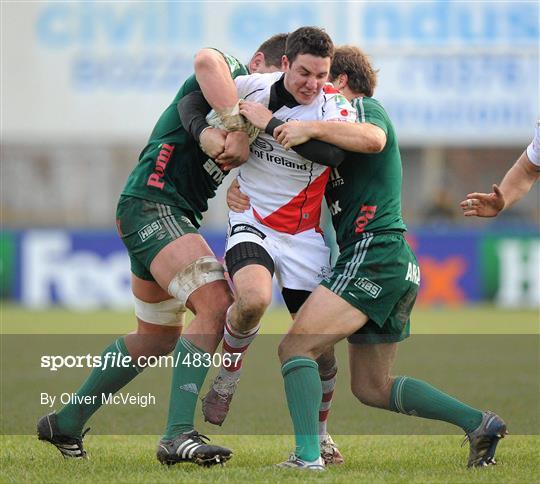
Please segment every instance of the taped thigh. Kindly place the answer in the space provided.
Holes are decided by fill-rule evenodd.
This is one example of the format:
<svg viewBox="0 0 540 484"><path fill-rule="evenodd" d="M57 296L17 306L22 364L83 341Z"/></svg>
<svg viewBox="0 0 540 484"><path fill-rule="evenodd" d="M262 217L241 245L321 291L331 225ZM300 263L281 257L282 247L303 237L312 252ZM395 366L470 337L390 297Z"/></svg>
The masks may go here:
<svg viewBox="0 0 540 484"><path fill-rule="evenodd" d="M184 322L184 318L186 310L185 305L173 298L168 300L156 303L149 303L141 300L135 297L135 313L138 318L145 322L158 325L171 326L182 326Z"/></svg>
<svg viewBox="0 0 540 484"><path fill-rule="evenodd" d="M275 267L274 261L266 249L258 243L248 242L240 242L233 246L226 252L225 259L228 272L231 278L243 267L254 264L266 267L272 276L274 275Z"/></svg>
<svg viewBox="0 0 540 484"><path fill-rule="evenodd" d="M178 300L184 306L191 294L198 288L215 281L221 280L225 280L223 265L213 256L206 256L198 259L176 274L171 281L168 287L169 294Z"/></svg>

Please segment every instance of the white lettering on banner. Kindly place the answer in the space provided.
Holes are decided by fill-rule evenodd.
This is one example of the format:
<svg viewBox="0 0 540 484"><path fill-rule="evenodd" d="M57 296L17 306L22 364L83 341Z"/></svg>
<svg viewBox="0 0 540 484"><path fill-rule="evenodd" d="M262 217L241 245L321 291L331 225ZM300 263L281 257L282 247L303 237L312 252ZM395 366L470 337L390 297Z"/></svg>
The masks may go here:
<svg viewBox="0 0 540 484"><path fill-rule="evenodd" d="M23 304L33 307L45 307L57 303L77 310L92 309L97 307L128 308L132 305L132 296L129 284L130 278L129 259L126 253L118 251L104 257L89 251L73 251L69 234L59 231L31 231L24 234L21 246L21 284Z"/></svg>
<svg viewBox="0 0 540 484"><path fill-rule="evenodd" d="M205 31L205 22L204 9L195 2L128 2L124 3L104 2L48 2L41 5L36 24L36 33L39 40L48 47L57 48L66 48L78 46L87 48L91 46L106 45L117 48L140 42L152 46L163 44L170 46L191 43L197 45L202 43L202 36Z"/></svg>
<svg viewBox="0 0 540 484"><path fill-rule="evenodd" d="M397 128L402 144L425 143L427 133L431 142L482 144L487 143L504 144L525 143L532 124L537 115L536 108L538 104L537 73L539 68L538 57L536 53L524 53L509 55L474 53L457 53L446 55L442 53L423 55L406 55L399 58L383 55L378 57L378 66L385 75L380 77L380 85L377 92ZM397 84L407 81L407 96L396 94Z"/></svg>
<svg viewBox="0 0 540 484"><path fill-rule="evenodd" d="M223 36L237 38L245 46L253 46L274 33L291 31L302 25L325 25L338 42L356 40L369 43L403 45L471 45L478 44L494 46L501 43L536 44L538 36L538 5L533 2L468 2L446 1L418 2L358 2L341 5L339 9L328 9L326 5L297 2L268 2L264 4L229 3L215 4L208 8L198 2L107 2L44 2L40 7L36 24L36 33L40 41L48 47L65 48L77 46L86 47L108 45L117 48L139 42L145 45L178 46L179 42L203 45L217 25L211 23L212 18L219 18Z"/></svg>
<svg viewBox="0 0 540 484"><path fill-rule="evenodd" d="M496 296L497 303L504 307L540 307L540 241L531 241L527 243L520 240L513 240L509 239L500 241L497 247L497 252L499 260L499 287Z"/></svg>
<svg viewBox="0 0 540 484"><path fill-rule="evenodd" d="M510 42L537 42L538 34L538 4L534 2L478 2L435 1L431 2L367 2L360 11L363 36L364 41L372 41L376 40L388 43L402 44L407 42L426 45L435 43L444 45L460 43L464 45L472 45L476 44L491 45Z"/></svg>
<svg viewBox="0 0 540 484"><path fill-rule="evenodd" d="M8 113L3 128L4 140L27 138L48 140L90 137L108 143L123 139L146 138L153 122L177 91L180 81L193 73L193 55L202 46L217 46L245 61L260 42L276 32L291 31L302 25L321 25L340 44L359 44L371 56L380 72L380 84L375 94L388 111L397 128L402 145L423 143L428 137L431 143L485 143L501 145L524 144L528 142L538 103L538 1L472 2L435 0L426 2L348 2L331 9L325 2L116 2L5 2L3 30L6 45L2 84L12 95L3 100L3 110ZM61 116L51 116L58 104L65 107ZM30 80L40 78L40 90L32 89ZM26 115L30 106L34 115L30 124ZM41 61L21 63L21 58Z"/></svg>

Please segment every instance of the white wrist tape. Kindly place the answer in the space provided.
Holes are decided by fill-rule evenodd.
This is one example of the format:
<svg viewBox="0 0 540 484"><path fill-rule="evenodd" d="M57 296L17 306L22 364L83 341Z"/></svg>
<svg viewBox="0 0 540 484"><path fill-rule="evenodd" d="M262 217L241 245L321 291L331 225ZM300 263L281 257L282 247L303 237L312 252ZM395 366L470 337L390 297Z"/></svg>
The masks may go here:
<svg viewBox="0 0 540 484"><path fill-rule="evenodd" d="M215 111L220 120L225 130L230 131L245 131L246 127L246 123L244 118L239 112L239 100L234 106Z"/></svg>

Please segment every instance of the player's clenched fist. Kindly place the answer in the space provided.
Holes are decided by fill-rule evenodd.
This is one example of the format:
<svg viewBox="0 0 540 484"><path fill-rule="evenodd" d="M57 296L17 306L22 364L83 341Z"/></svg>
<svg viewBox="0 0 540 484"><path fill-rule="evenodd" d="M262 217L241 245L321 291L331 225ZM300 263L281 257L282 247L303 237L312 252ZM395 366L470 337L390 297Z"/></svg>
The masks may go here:
<svg viewBox="0 0 540 484"><path fill-rule="evenodd" d="M227 136L227 132L221 129L209 127L202 131L199 139L201 148L211 159L215 159L221 154L222 154L225 148L225 143Z"/></svg>
<svg viewBox="0 0 540 484"><path fill-rule="evenodd" d="M237 167L246 162L249 156L249 139L247 133L240 131L229 132L226 139L224 151L216 160L223 170L227 171L233 168Z"/></svg>

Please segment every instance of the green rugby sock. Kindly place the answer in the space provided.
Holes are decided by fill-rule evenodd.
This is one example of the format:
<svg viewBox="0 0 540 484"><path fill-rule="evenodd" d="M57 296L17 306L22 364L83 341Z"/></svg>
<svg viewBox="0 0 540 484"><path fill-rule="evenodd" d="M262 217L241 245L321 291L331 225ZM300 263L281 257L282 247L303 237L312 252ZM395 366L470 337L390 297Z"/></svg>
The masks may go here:
<svg viewBox="0 0 540 484"><path fill-rule="evenodd" d="M174 353L174 361L179 363L173 369L173 373L167 427L163 439L167 440L171 440L183 433L193 430L194 426L194 416L198 395L210 368L202 364L197 366L198 357L194 358L196 354L205 355L204 351L196 346L186 338L182 337L178 341Z"/></svg>
<svg viewBox="0 0 540 484"><path fill-rule="evenodd" d="M296 441L295 455L305 461L315 461L320 455L318 428L319 408L322 396L322 388L317 363L312 359L305 357L293 357L286 361L281 368L289 410L293 422Z"/></svg>
<svg viewBox="0 0 540 484"><path fill-rule="evenodd" d="M133 365L126 367L118 365L112 366L111 362L117 362L117 358L105 357L109 353L115 355L119 353L124 356L130 356L122 336L103 351L101 355L102 366L107 365L104 370L101 366L94 368L83 384L76 392L77 398L90 397L92 403L71 403L64 406L57 414L57 421L60 432L65 435L74 436L81 436L83 428L90 417L101 407L103 393L107 396L111 393L115 393L137 376L143 370Z"/></svg>
<svg viewBox="0 0 540 484"><path fill-rule="evenodd" d="M466 433L478 428L482 420L482 412L461 402L453 397L443 392L423 381L404 376L395 378L391 392L390 409L396 412L425 418L445 421L461 427Z"/></svg>

